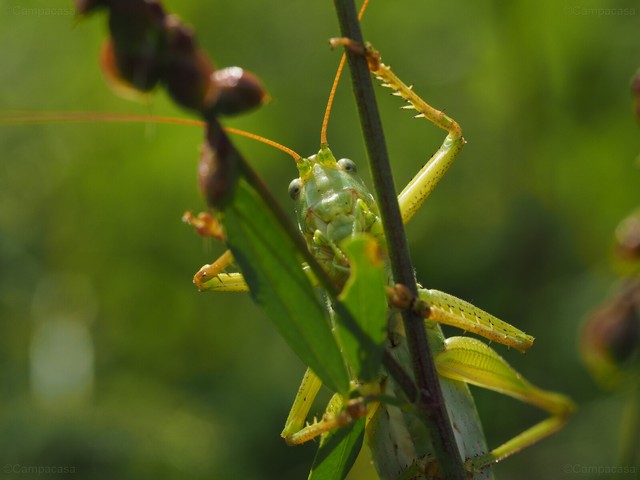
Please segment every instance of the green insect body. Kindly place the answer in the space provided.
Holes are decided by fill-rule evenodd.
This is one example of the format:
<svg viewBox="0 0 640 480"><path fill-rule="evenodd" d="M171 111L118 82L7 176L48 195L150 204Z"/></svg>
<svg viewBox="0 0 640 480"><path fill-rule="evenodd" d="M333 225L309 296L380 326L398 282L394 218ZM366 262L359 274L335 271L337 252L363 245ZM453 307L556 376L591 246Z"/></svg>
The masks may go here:
<svg viewBox="0 0 640 480"><path fill-rule="evenodd" d="M362 233L372 234L381 245L385 245L384 234L375 200L358 174L355 162L347 159L336 160L328 147L323 146L317 154L302 160L298 165L300 176L291 182L288 191L296 203L296 211L300 228L312 253L327 270L334 282L342 287L350 272L346 254L340 250L340 244L349 237ZM434 450L425 426L416 416L397 407L378 403L370 409L365 436L377 471L382 479L396 479L409 468L421 473L429 469L435 458ZM475 457L487 451L482 430L469 389L464 383L443 379L441 383L445 400L454 423L459 448L465 458ZM400 365L410 365L409 353L399 312L390 308L388 315L388 349ZM407 401L402 391L384 371L378 385L373 389ZM445 339L439 326L434 322L430 322L429 338L433 351L443 351ZM475 478L490 478L488 471ZM391 279L389 270L386 275Z"/></svg>
<svg viewBox="0 0 640 480"><path fill-rule="evenodd" d="M349 274L349 267L346 255L339 248L340 243L347 238L358 233L368 233L374 236L380 243L384 245L384 234L376 203L373 196L357 173L357 169L355 163L347 159L336 160L329 148L324 145L317 154L301 160L298 164L300 177L290 183L289 194L295 201L299 228L306 240L310 250L319 263L324 266L336 285L342 288Z"/></svg>
<svg viewBox="0 0 640 480"><path fill-rule="evenodd" d="M471 479L492 479L491 465L561 429L575 406L567 396L540 389L529 383L490 347L478 339L467 337L444 337L439 324L447 324L482 336L489 340L524 351L533 345L533 337L463 300L436 290L419 289L419 298L410 300L422 302L428 337L446 405L456 438L458 449ZM363 385L358 378L352 378L353 390L348 398L336 392L323 418L310 424L305 423L313 401L323 383L309 368L303 380L282 433L288 444L297 445L351 424L366 412L365 438L378 474L384 480L441 478L432 443L426 428L411 410L411 402L383 368L375 381ZM337 161L327 146L323 145L318 153L305 159L297 158L299 177L290 183L289 192L295 201L299 227L311 252L340 289L348 282L351 265L341 245L350 237L365 233L372 236L386 256L384 233L375 200L357 174L355 164L345 159ZM405 108L418 110L420 116L448 132L445 141L398 197L403 222L409 221L442 178L464 145L460 127L455 121L427 104L381 62L378 52L369 47L363 52L371 71L408 104ZM493 450L487 448L478 415L467 383L498 392L539 407L550 413L550 417L535 425ZM202 267L195 280L201 289L219 291L247 291L240 273L224 273L225 267L231 264L232 256L228 254L224 261ZM404 331L397 307L387 309L387 337L385 348L400 366L410 372L411 362ZM339 39L338 44L353 47L348 39Z"/></svg>
<svg viewBox="0 0 640 480"><path fill-rule="evenodd" d="M455 435L458 449L471 479L492 479L491 465L561 429L575 406L567 396L536 388L514 370L486 343L471 337L444 337L439 324L447 324L524 352L533 344L533 337L463 300L436 290L419 289L418 298L410 301L422 302L428 339L439 376L443 397ZM412 411L412 401L382 366L373 381L363 382L348 364L352 390L345 394L348 388L347 374L333 382L336 392L322 418L307 425L306 420L313 401L322 386L320 378L309 368L305 374L282 433L287 444L297 445L321 436L325 438L340 428L364 423L364 435L376 469L382 480L442 478L430 436L424 424ZM299 177L290 183L289 192L296 202L298 225L311 253L339 289L348 289L351 274L359 264L351 264L344 245L351 237L368 234L377 245L386 265L386 240L375 199L359 176L354 162L346 159L337 160L323 141L320 152L307 158L296 158ZM464 145L461 129L455 121L426 103L381 62L378 52L369 47L365 49L347 39L338 39L335 44L346 46L366 56L370 71L398 96L408 103L404 108L417 110L419 118L425 118L448 133L442 145L399 195L398 202L404 223L409 221L445 174ZM468 384L492 390L534 405L548 412L550 416L496 448L489 450ZM246 292L249 288L242 274L224 272L234 260L230 250L215 262L202 268L193 280L202 291ZM384 306L382 318L386 326L385 351L408 373L412 364L398 307ZM225 218L235 222L237 236L228 242L238 242L243 232L255 239L262 232L252 222L252 191L243 183L244 204L230 206ZM256 256L244 255L245 266L267 249L262 249ZM321 367L327 356L315 355L316 365ZM322 325L326 327L324 306L319 306ZM292 268L304 279L294 256ZM343 477L350 465L345 461L339 476ZM388 267L384 274L388 284L393 282ZM286 312L288 304L283 304L277 313ZM313 342L304 344L315 354ZM299 314L308 319L308 309ZM70 116L62 114L61 119L66 122ZM221 230L215 237L225 238ZM309 329L305 324L298 332ZM334 342L337 356L341 353ZM245 254L236 244L236 251ZM340 319L334 318L334 328Z"/></svg>

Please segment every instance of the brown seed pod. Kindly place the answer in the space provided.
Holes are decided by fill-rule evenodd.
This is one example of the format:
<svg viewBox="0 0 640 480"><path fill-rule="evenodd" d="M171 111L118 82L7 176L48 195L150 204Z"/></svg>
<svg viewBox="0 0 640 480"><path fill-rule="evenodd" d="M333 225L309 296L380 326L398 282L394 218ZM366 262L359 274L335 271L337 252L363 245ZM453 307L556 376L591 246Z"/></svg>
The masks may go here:
<svg viewBox="0 0 640 480"><path fill-rule="evenodd" d="M118 95L129 100L146 103L148 96L146 91L142 91L131 83L124 77L119 68L116 57L113 40L110 36L102 45L99 56L99 62L102 73L109 87Z"/></svg>
<svg viewBox="0 0 640 480"><path fill-rule="evenodd" d="M148 92L156 85L162 75L167 37L165 25L166 14L161 4L155 0L109 0L110 9L109 24L113 54L115 60L113 76L119 77L141 91Z"/></svg>
<svg viewBox="0 0 640 480"><path fill-rule="evenodd" d="M198 171L200 189L209 206L218 209L223 208L232 198L240 169L238 154L220 125L216 120L212 118L207 124L204 144L202 148Z"/></svg>
<svg viewBox="0 0 640 480"><path fill-rule="evenodd" d="M107 7L109 2L108 0L75 0L76 10L78 14L83 15L90 13L101 8Z"/></svg>
<svg viewBox="0 0 640 480"><path fill-rule="evenodd" d="M76 0L78 11L83 14L104 6L110 9L109 24L111 36L101 51L101 66L107 80L117 93L134 100L153 89L158 82L163 82L172 98L180 106L196 111L206 119L213 119L219 115L234 115L246 112L259 106L269 98L258 77L239 67L233 67L217 70L204 51L198 47L194 33L175 16L166 14L159 0Z"/></svg>
<svg viewBox="0 0 640 480"><path fill-rule="evenodd" d="M170 15L167 19L167 48L165 58L165 67L164 82L169 93L176 103L186 108L200 112L204 110L206 106L212 103L217 95L216 87L210 80L210 76L214 71L214 67L205 52L199 49L192 30L182 24L177 17Z"/></svg>
<svg viewBox="0 0 640 480"><path fill-rule="evenodd" d="M206 119L212 118L218 115L235 115L249 111L261 105L267 101L269 97L257 76L239 67L229 67L216 71L211 75L210 80L218 93L214 103L202 113Z"/></svg>
<svg viewBox="0 0 640 480"><path fill-rule="evenodd" d="M616 229L615 235L616 243L616 252L621 259L631 263L640 261L640 212L636 212L623 220Z"/></svg>
<svg viewBox="0 0 640 480"><path fill-rule="evenodd" d="M595 310L586 320L582 330L580 342L582 355L587 365L598 382L604 386L610 388L617 386L630 370L639 368L640 354L640 280L629 280L617 295Z"/></svg>
<svg viewBox="0 0 640 480"><path fill-rule="evenodd" d="M634 101L634 110L637 120L640 121L640 70L632 77L631 86L631 91Z"/></svg>

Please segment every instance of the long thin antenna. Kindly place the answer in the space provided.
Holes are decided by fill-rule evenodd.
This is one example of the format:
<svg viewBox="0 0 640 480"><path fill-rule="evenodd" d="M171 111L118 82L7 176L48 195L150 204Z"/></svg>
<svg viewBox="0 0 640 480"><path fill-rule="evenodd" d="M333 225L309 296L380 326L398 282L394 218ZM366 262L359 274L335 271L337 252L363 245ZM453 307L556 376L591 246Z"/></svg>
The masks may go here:
<svg viewBox="0 0 640 480"><path fill-rule="evenodd" d="M203 121L181 118L147 115L123 114L99 112L76 112L34 111L10 111L0 113L0 125L18 124L39 124L56 123L103 122L174 124L203 127L207 124ZM296 163L300 163L302 157L293 150L265 137L231 127L225 127L224 130L230 133L252 139L280 150L293 158Z"/></svg>
<svg viewBox="0 0 640 480"><path fill-rule="evenodd" d="M343 53L337 70L329 96L321 128L321 146L324 147L328 146L327 135L327 131L328 123L334 99L337 88L344 66L346 59L346 53ZM361 20L368 4L370 0L364 0L363 4L358 14L358 20Z"/></svg>
<svg viewBox="0 0 640 480"><path fill-rule="evenodd" d="M204 122L196 120L180 118L147 115L123 114L100 112L66 112L44 111L5 111L0 114L0 125L21 124L73 123L88 122L112 122L135 123L178 124L194 126L205 126Z"/></svg>
<svg viewBox="0 0 640 480"><path fill-rule="evenodd" d="M241 136L252 139L276 148L289 155L293 158L296 163L300 163L302 159L300 155L291 149L285 146L267 138L248 132L234 128L230 127L224 127L224 130L229 133Z"/></svg>

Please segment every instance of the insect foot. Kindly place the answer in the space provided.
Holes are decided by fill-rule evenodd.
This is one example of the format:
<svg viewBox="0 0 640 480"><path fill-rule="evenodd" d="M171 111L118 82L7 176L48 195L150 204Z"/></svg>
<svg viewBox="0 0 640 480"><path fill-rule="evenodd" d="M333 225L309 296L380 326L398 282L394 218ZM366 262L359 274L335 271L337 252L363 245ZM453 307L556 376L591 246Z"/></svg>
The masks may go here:
<svg viewBox="0 0 640 480"><path fill-rule="evenodd" d="M413 295L405 285L400 284L396 284L393 288L389 287L387 288L387 292L390 298L390 303L397 308L404 310L410 310L418 314L424 318L429 318L431 310L428 304L424 301Z"/></svg>
<svg viewBox="0 0 640 480"><path fill-rule="evenodd" d="M211 214L207 212L201 212L195 217L191 211L186 211L182 217L182 221L194 227L198 235L205 237L211 237L223 242L227 239L222 224Z"/></svg>

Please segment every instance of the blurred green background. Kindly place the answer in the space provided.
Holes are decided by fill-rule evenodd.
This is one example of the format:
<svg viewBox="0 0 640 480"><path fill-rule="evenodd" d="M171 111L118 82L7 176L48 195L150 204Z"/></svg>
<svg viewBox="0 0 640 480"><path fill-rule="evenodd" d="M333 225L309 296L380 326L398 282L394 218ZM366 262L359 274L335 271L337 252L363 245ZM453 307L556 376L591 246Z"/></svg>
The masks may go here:
<svg viewBox="0 0 640 480"><path fill-rule="evenodd" d="M190 282L194 272L221 252L222 246L201 240L179 220L184 210L204 208L196 186L196 167L202 131L193 127L98 123L0 126L0 460L3 478L36 478L36 474L18 473L22 467L74 467L76 475L50 474L51 478L124 479L305 479L316 446L287 448L278 436L304 369L247 295L200 294ZM612 232L619 221L640 203L639 134L630 109L629 80L640 64L640 9L634 1L557 0L506 2L373 0L363 24L364 34L382 53L384 60L425 99L460 122L469 144L442 184L407 229L418 278L425 285L463 297L536 336L535 347L525 356L497 345L497 350L535 384L571 395L581 407L564 431L495 467L498 479L609 478L582 470L620 465L616 456L623 395L600 392L581 364L576 346L584 315L610 295L617 275L611 266ZM331 1L167 0L164 5L194 27L202 45L220 66L240 65L259 74L274 100L259 111L226 123L272 138L306 155L317 151L323 110L339 55L328 48L327 39L339 33ZM102 15L78 22L66 0L1 0L0 9L0 114L17 110L143 113L182 116L160 92L148 105L133 104L111 94L100 75L97 58L107 19ZM400 102L379 88L379 101L398 188L405 184L443 140L444 132L399 110ZM496 445L544 417L544 413L505 397L473 389L490 445ZM356 160L367 178L362 141L349 85L345 81L338 93L328 135L334 154ZM296 172L288 156L241 138L237 143L288 210L287 185ZM350 479L371 478L366 456ZM60 8L57 14L29 9Z"/></svg>

